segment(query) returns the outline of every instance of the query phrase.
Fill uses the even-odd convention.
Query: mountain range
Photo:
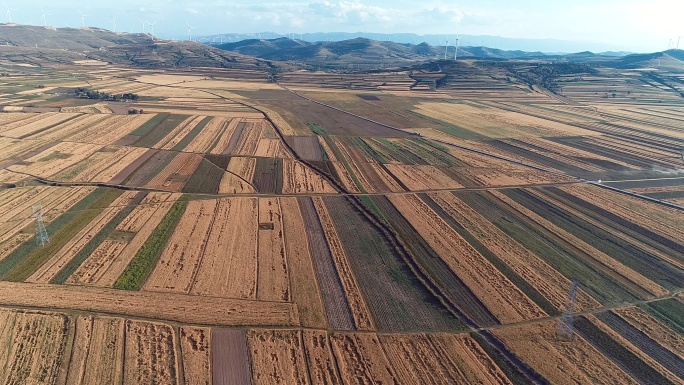
[[[0,60],[40,65],[41,61],[67,64],[82,60],[94,60],[150,68],[193,67],[208,67],[258,70],[270,72],[297,68],[309,69],[358,70],[405,68],[431,61],[445,60],[445,47],[432,45],[427,43],[413,44],[358,38],[340,41],[314,43],[304,40],[281,37],[273,39],[249,39],[238,42],[212,45],[191,41],[177,41],[161,40],[149,34],[135,33],[117,33],[97,28],[58,28],[12,24],[0,24]],[[462,45],[458,49],[458,58],[465,59],[500,60],[521,60],[543,62],[565,61],[623,69],[652,68],[682,72],[684,68],[684,50],[675,50],[644,54],[627,54],[616,52],[594,53],[587,51],[569,54],[549,54],[538,51],[506,50],[477,46]],[[447,47],[446,58],[453,61],[456,53],[455,47]]]
[[[213,45],[230,42],[235,42],[252,39],[273,39],[284,37],[309,42],[332,42],[362,38],[379,41],[391,41],[396,43],[417,45],[421,43],[444,47],[447,42],[451,46],[455,46],[456,34],[437,34],[419,35],[411,33],[397,33],[393,34],[360,32],[352,33],[343,32],[291,34],[281,34],[273,32],[262,32],[247,34],[231,33],[199,37],[197,40],[204,43]],[[533,52],[558,53],[568,53],[589,50],[595,52],[609,52],[626,54],[626,48],[618,45],[583,41],[572,41],[553,39],[537,39],[509,38],[485,35],[459,35],[459,46],[482,46],[505,50],[520,50]]]

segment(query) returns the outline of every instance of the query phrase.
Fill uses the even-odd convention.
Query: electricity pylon
[[[41,246],[45,246],[49,242],[49,238],[43,219],[43,208],[41,204],[37,204],[32,206],[33,213],[32,217],[36,219],[36,239],[37,243]]]
[[[562,341],[572,341],[574,337],[574,328],[573,321],[575,310],[576,294],[578,283],[576,279],[573,279],[569,292],[566,304],[556,331],[557,338]]]

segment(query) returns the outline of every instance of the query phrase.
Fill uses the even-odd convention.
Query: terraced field
[[[684,233],[682,161],[684,101],[669,89],[651,84],[641,71],[618,72],[603,67],[591,73],[565,74],[556,79],[562,92],[521,81],[539,64],[492,63],[468,60],[435,68],[381,73],[262,72],[233,69],[160,72],[96,63],[87,70],[77,64],[40,68],[0,65],[0,164],[0,382],[11,384],[341,384],[684,384]],[[112,93],[134,92],[140,96],[136,102],[106,102],[76,98],[72,89],[81,86]],[[573,309],[574,335],[566,342],[555,335],[574,279],[578,284]],[[36,233],[40,208],[50,243],[39,245]],[[51,75],[55,78],[43,92],[25,92]],[[78,74],[78,78],[56,76],[64,71]]]

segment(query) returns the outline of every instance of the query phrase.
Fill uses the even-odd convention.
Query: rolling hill
[[[284,66],[280,63],[274,63],[241,54],[218,49],[196,42],[160,40],[148,34],[115,33],[105,29],[93,28],[76,29],[72,28],[59,28],[10,24],[0,24],[0,59],[10,62],[38,65],[45,62],[67,64],[83,60],[93,60],[150,68],[189,67],[210,67],[261,70],[265,71]]]

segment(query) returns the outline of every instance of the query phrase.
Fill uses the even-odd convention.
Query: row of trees
[[[138,95],[133,93],[115,94],[110,94],[106,92],[102,92],[81,87],[77,87],[74,92],[77,98],[83,98],[110,101],[135,101],[139,99]]]

